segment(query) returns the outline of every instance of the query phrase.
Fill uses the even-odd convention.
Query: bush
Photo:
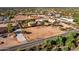
[[[11,23],[8,23],[7,28],[7,29],[9,33],[12,32],[14,27],[13,27]]]
[[[60,36],[59,35],[56,39],[56,41],[57,45],[62,46],[64,45],[63,38]]]
[[[65,47],[61,50],[65,51],[69,51],[71,49],[69,47]]]

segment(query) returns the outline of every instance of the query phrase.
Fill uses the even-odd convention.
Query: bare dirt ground
[[[66,23],[61,23],[63,26],[63,28],[71,28],[69,27],[74,28],[72,25],[64,24]]]
[[[0,27],[7,27],[8,23],[6,24],[0,24]],[[17,24],[15,23],[10,23],[14,26]]]
[[[60,30],[60,28],[55,26],[54,27],[52,26],[36,26],[38,27],[33,27],[22,29],[25,30],[27,32],[30,32],[28,34],[26,33],[24,35],[27,40],[28,37],[28,41],[31,41],[35,40],[42,39],[54,36],[64,33],[65,31]],[[18,39],[14,37],[13,38],[9,37],[5,38],[2,38],[4,39],[0,38],[0,42],[4,41],[5,43],[4,44],[0,44],[0,49],[1,49],[14,46],[22,44],[16,40]],[[70,27],[67,25],[63,24],[65,28],[66,27]],[[2,25],[1,24],[1,26],[2,26]]]
[[[64,32],[60,30],[59,27],[46,26],[36,26],[38,27],[34,27],[23,29],[26,30],[28,32],[30,32],[30,34],[24,34],[25,37],[29,39],[29,41],[40,39],[44,38],[48,38],[49,37],[58,35],[63,33]]]
[[[1,39],[0,37],[0,42],[4,42],[4,44],[0,44],[0,49],[1,49],[14,46],[21,44],[22,43],[18,42],[16,38],[12,38],[8,37],[9,38]]]

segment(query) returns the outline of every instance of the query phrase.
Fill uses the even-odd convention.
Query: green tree
[[[66,35],[67,41],[71,41],[71,42],[76,40],[75,37],[77,33],[73,32],[70,32]]]
[[[79,24],[79,13],[75,13],[73,16],[74,18],[74,22],[77,24]]]
[[[13,31],[13,27],[11,23],[8,23],[7,28],[7,29],[9,33]]]
[[[67,39],[65,45],[70,48],[75,48],[75,43],[76,39],[74,37],[76,34],[73,32],[69,32],[71,33],[68,33],[66,37]]]
[[[64,45],[63,38],[60,36],[59,35],[56,39],[56,41],[57,45],[62,46]]]
[[[69,47],[65,47],[61,50],[65,51],[69,51],[70,50]]]
[[[51,45],[50,40],[46,39],[47,40],[44,40],[43,44],[48,46]]]

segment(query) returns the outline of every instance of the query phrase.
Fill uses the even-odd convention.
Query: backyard
[[[17,42],[17,38],[8,37],[6,38],[0,38],[0,49],[3,49],[8,48],[14,46],[22,44],[18,41]],[[2,44],[2,42],[3,42],[3,43]]]

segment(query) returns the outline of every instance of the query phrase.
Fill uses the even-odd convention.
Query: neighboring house
[[[36,25],[41,26],[39,25],[43,25],[43,22],[42,21],[38,21],[37,20]]]
[[[37,19],[36,22],[42,22],[47,21],[51,23],[54,23],[55,22],[55,18],[40,18],[42,19]]]
[[[3,16],[0,16],[0,21],[3,21]]]
[[[61,20],[72,23],[74,19],[70,18],[61,18]]]
[[[39,22],[40,21],[41,22],[48,19],[43,18],[39,18],[41,19],[37,19],[34,21]]]
[[[60,24],[62,23],[58,20],[55,20],[53,23],[53,25],[58,26],[62,25]]]
[[[57,18],[61,17],[61,15],[57,13],[55,15],[56,19]]]
[[[52,13],[48,13],[48,16],[52,16],[53,14]]]
[[[44,15],[36,15],[40,18],[46,18],[46,16]]]
[[[55,21],[55,19],[49,19],[47,20],[51,23],[54,23]]]
[[[9,21],[9,17],[5,16],[4,15],[4,19],[3,17],[4,21]]]
[[[5,16],[0,16],[0,23],[4,23],[2,22],[6,23],[9,19],[9,17]]]
[[[28,22],[28,26],[35,26],[36,24],[36,22],[32,21],[30,22]]]
[[[56,19],[62,22],[71,23],[73,23],[74,18],[73,20],[73,18],[69,18],[61,17],[62,18],[58,18]]]

